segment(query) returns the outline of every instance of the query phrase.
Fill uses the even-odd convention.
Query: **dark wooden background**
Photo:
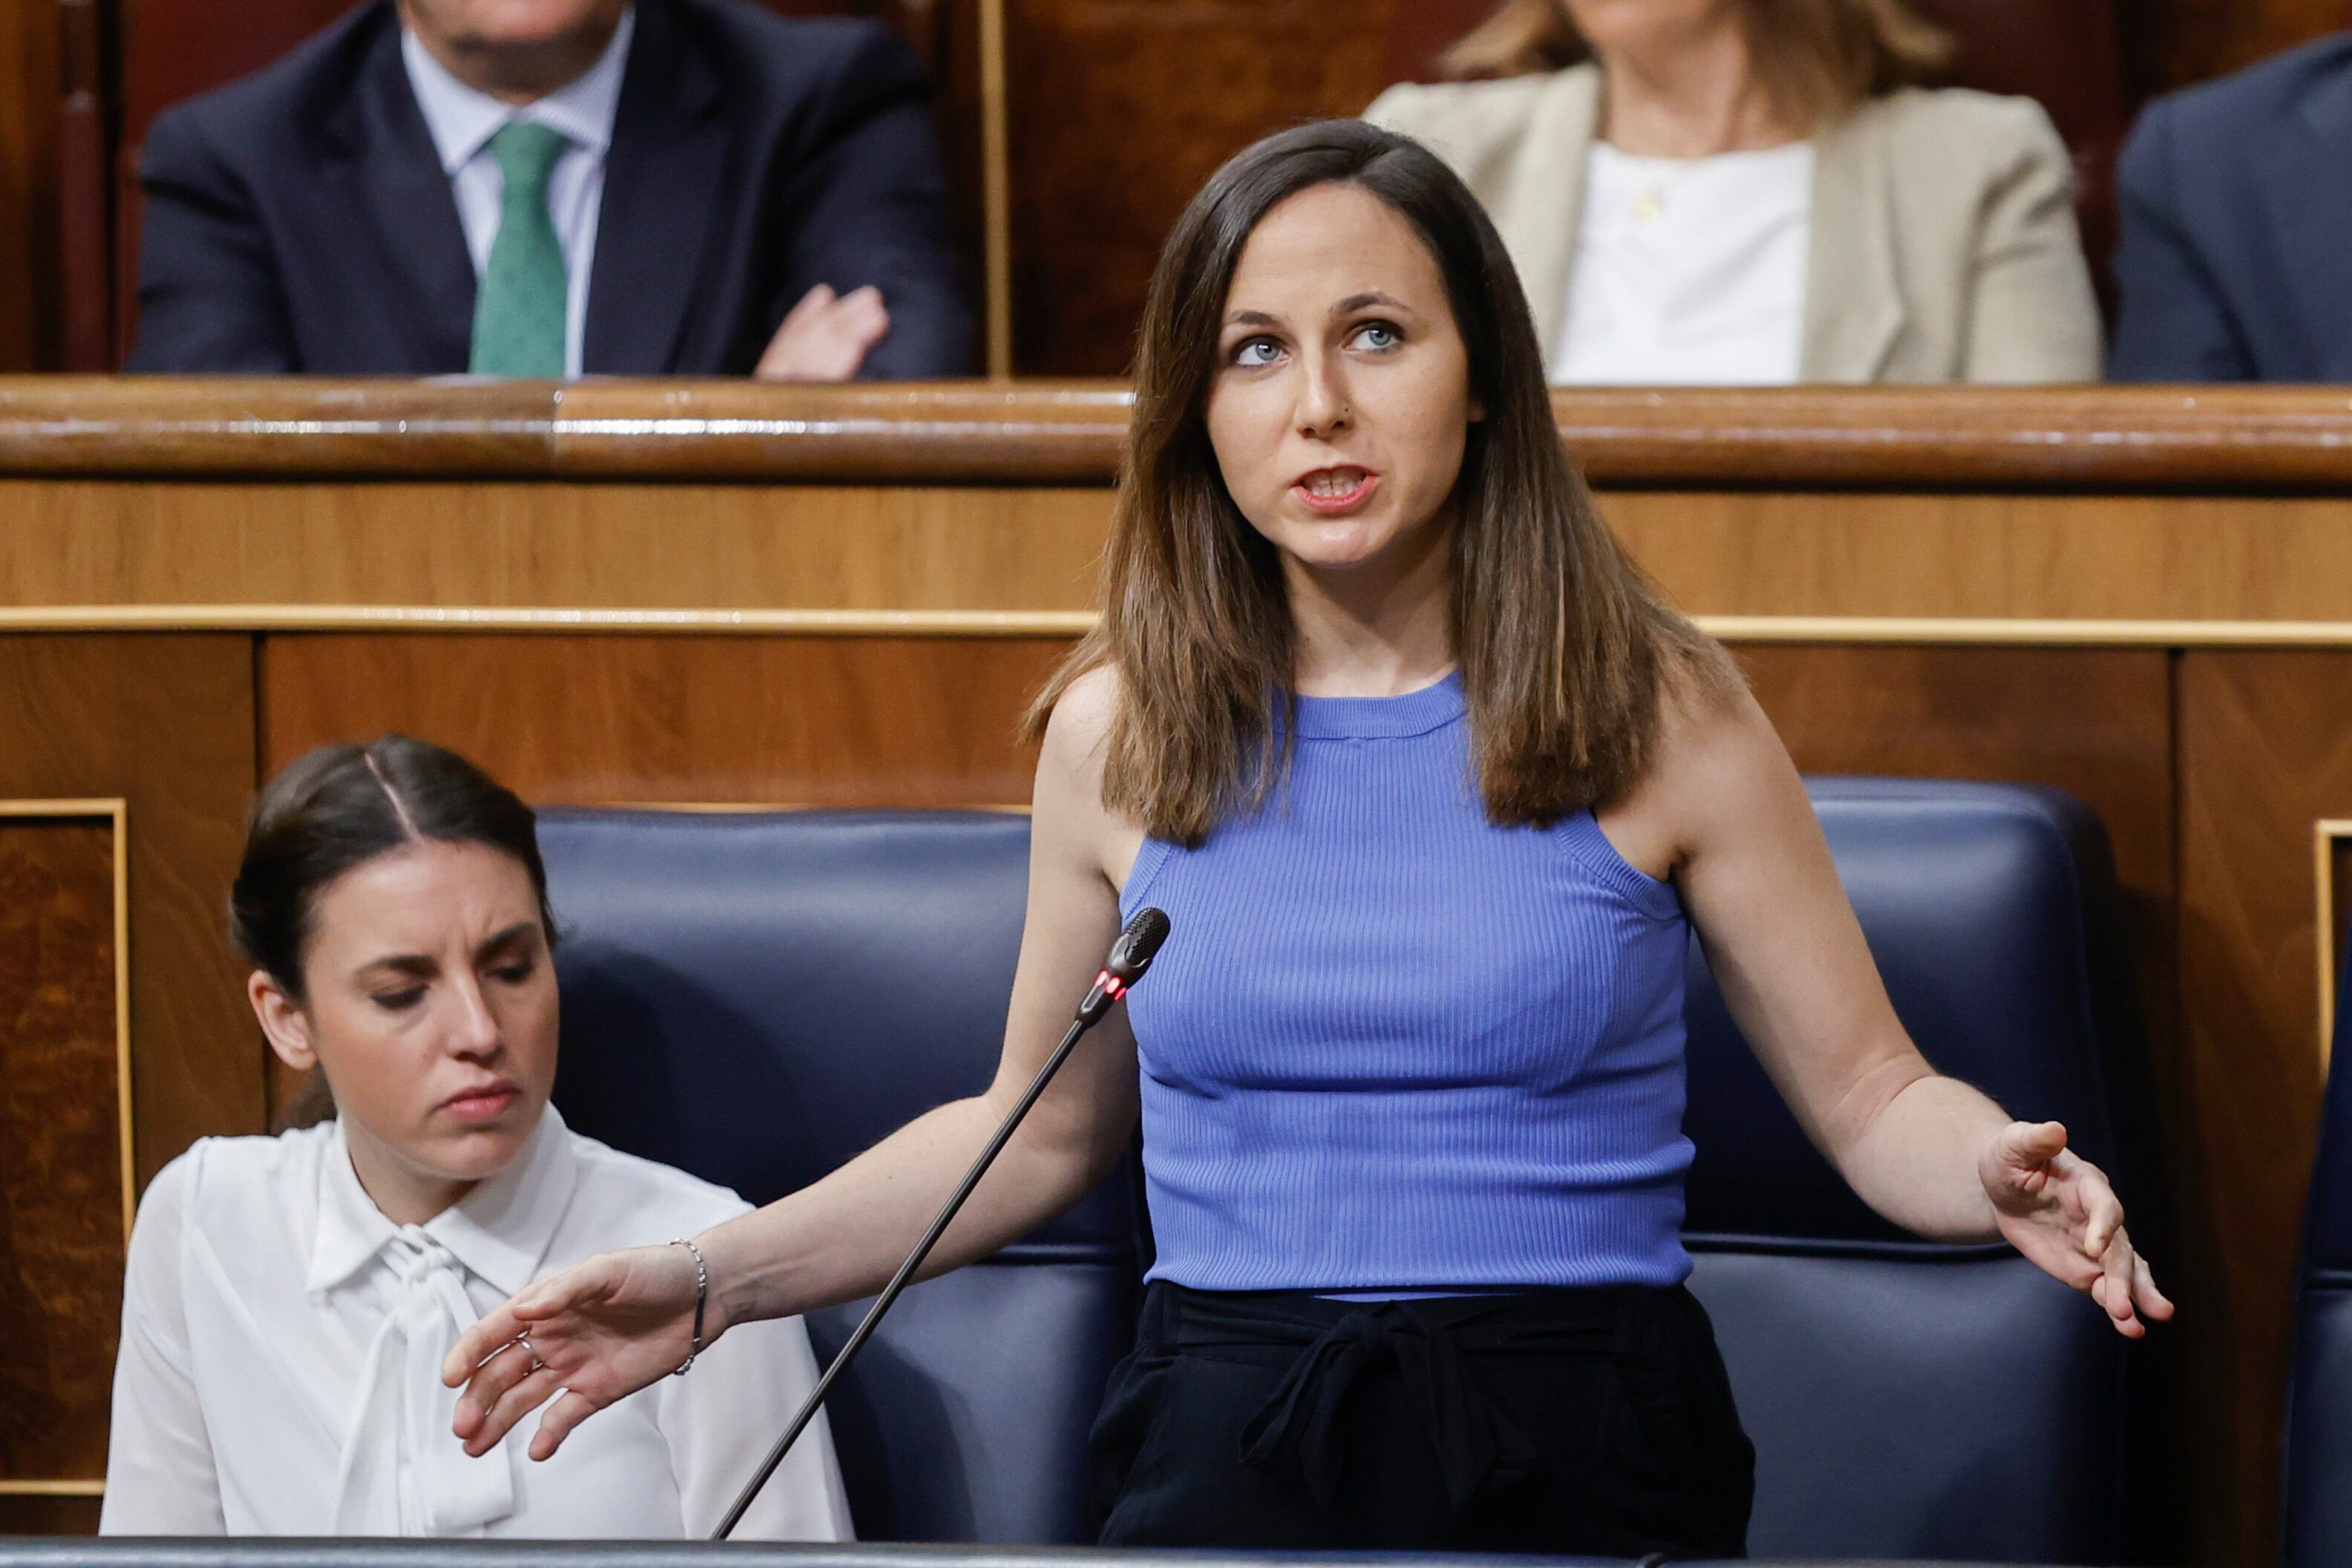
[[[1487,0],[1004,0],[1014,370],[1031,375],[1119,374],[1150,262],[1171,218],[1208,171],[1254,137],[1303,118],[1358,111],[1386,83],[1422,73],[1433,53],[1485,9]],[[260,65],[341,12],[351,0],[0,0],[0,371],[108,368],[129,338],[139,216],[132,171],[145,126],[170,101]],[[2208,78],[2352,22],[2352,0],[1931,0],[1964,37],[1963,80],[2044,97],[2078,150],[2109,142],[2132,108],[2150,94]],[[980,271],[982,180],[979,0],[764,0],[783,12],[861,10],[890,18],[933,64],[968,253]],[[2088,226],[2095,251],[2105,242],[2095,192]],[[2097,184],[2095,147],[2086,152],[2086,175]]]

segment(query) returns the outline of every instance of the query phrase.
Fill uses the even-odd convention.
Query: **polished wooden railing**
[[[1129,414],[1129,394],[1117,382],[987,383],[799,387],[735,381],[533,383],[0,377],[0,473],[107,476],[312,476],[1097,485],[1114,479]],[[2352,489],[2352,395],[2326,388],[2082,387],[2021,389],[1988,387],[1559,390],[1552,398],[1561,431],[1598,485],[1619,486],[2318,492]]]

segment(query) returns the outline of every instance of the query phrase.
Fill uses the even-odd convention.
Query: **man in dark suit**
[[[2117,178],[2123,226],[2116,263],[2121,306],[2108,370],[2116,380],[2352,382],[2352,34],[2341,34],[2151,103],[2140,116],[2123,155]]]
[[[849,19],[784,20],[740,0],[373,0],[262,71],[159,115],[147,139],[140,174],[147,195],[134,372],[530,374],[746,374],[812,380],[956,375],[973,370],[973,322],[961,268],[948,242],[944,181],[919,61],[879,23]]]

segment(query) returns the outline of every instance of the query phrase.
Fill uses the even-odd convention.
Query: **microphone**
[[[1116,941],[1092,990],[1077,1008],[1076,1028],[1089,1027],[1143,975],[1171,929],[1168,916],[1155,907],[1139,910]]]
[[[863,1347],[887,1311],[906,1288],[1082,1037],[1142,977],[1171,930],[1168,916],[1157,908],[1146,908],[1136,914],[1120,934],[1061,1041],[908,1258],[889,1280],[821,1377],[803,1405],[709,1538],[715,1542],[729,1539],[745,1512],[813,1419],[840,1375]]]

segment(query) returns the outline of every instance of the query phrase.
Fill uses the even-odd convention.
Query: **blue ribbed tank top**
[[[1353,1290],[1680,1283],[1691,1269],[1679,1236],[1691,1146],[1683,1134],[1685,918],[1674,889],[1627,864],[1584,810],[1544,830],[1489,825],[1470,773],[1465,700],[1458,675],[1402,698],[1300,698],[1288,776],[1265,807],[1232,816],[1196,850],[1148,838],[1122,890],[1122,916],[1153,904],[1171,915],[1173,933],[1127,1006],[1139,1049],[1145,1174],[1158,1253],[1150,1276],[1203,1290]]]

